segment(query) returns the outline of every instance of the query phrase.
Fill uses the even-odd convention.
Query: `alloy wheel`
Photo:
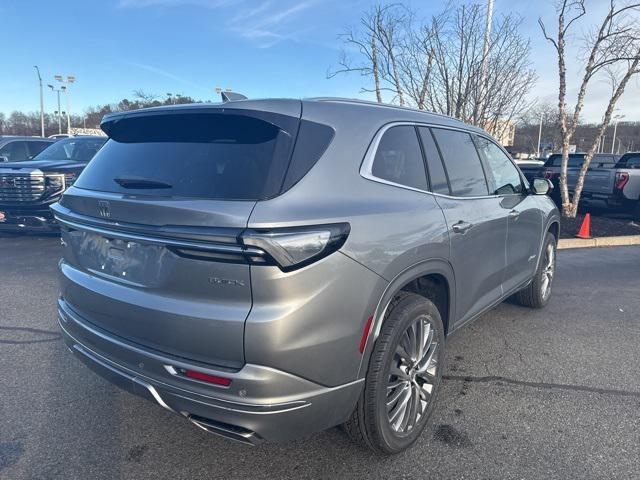
[[[551,287],[554,274],[555,270],[555,250],[552,244],[548,244],[546,249],[545,256],[545,260],[544,266],[542,271],[541,288],[542,296],[545,301],[548,298],[551,292]]]
[[[432,398],[437,377],[437,352],[439,340],[437,332],[426,315],[421,315],[412,322],[403,334],[394,352],[389,373],[387,388],[386,403],[388,420],[392,430],[401,434],[409,432],[418,425]]]

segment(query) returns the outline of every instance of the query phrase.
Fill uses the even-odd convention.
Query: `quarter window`
[[[522,181],[518,170],[504,152],[495,144],[487,138],[475,136],[479,152],[484,158],[488,167],[488,173],[490,189],[492,193],[497,195],[514,194],[523,193]]]
[[[416,132],[414,126],[397,126],[388,129],[383,135],[378,145],[372,168],[372,173],[375,177],[398,184],[422,190],[427,190],[427,182],[425,168]]]
[[[483,196],[488,195],[487,184],[482,166],[472,139],[468,133],[452,130],[436,128],[432,130],[443,158],[451,189],[452,195],[464,197]]]

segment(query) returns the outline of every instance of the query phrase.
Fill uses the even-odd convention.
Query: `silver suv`
[[[417,440],[432,410],[441,382],[446,336],[513,294],[523,305],[540,308],[550,300],[560,216],[547,194],[549,181],[538,178],[531,187],[505,151],[483,131],[450,118],[409,109],[341,99],[320,98],[305,100],[262,100],[165,107],[107,115],[101,125],[110,138],[53,210],[62,230],[64,257],[60,263],[62,283],[58,317],[68,348],[86,364],[130,392],[146,397],[207,431],[247,443],[290,439],[342,424],[351,437],[381,453],[398,453]]]

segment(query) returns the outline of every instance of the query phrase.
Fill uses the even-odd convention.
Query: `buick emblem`
[[[103,201],[98,201],[98,211],[100,216],[104,218],[110,218],[111,214],[110,203],[107,201],[101,200]]]

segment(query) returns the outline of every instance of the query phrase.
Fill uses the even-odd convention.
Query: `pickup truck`
[[[72,183],[107,139],[106,137],[81,136],[63,139],[51,144],[32,160],[0,163],[0,231],[10,232],[31,231],[57,231],[58,227],[48,207],[59,200],[62,194]]]
[[[640,152],[631,152],[622,156],[613,169],[595,169],[593,180],[585,182],[582,196],[584,203],[597,206],[604,204],[609,210],[624,212],[631,212],[636,220],[640,220]]]
[[[595,191],[603,188],[603,183],[608,176],[608,172],[615,167],[616,163],[620,158],[620,155],[608,154],[595,154],[588,169],[585,179],[585,189],[588,184]],[[548,158],[542,170],[542,175],[553,183],[554,188],[551,196],[558,205],[560,204],[560,192],[559,183],[561,170],[562,154],[552,154]],[[567,182],[569,191],[573,192],[579,175],[580,169],[584,161],[586,153],[576,153],[574,154],[569,154],[569,158],[567,172]]]

